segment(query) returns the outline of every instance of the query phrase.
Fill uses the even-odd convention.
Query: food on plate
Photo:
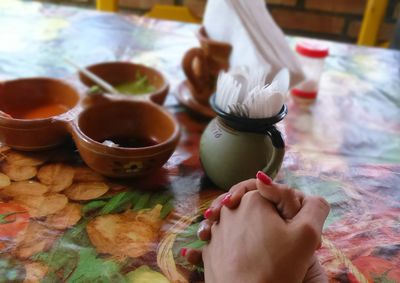
[[[111,214],[98,216],[89,222],[86,228],[90,241],[96,248],[99,253],[107,253],[116,256],[127,256],[135,258],[143,255],[154,249],[157,245],[157,241],[162,221],[159,216],[163,205],[156,205],[152,210],[146,209],[136,213],[129,210],[121,214]]]
[[[78,201],[81,200],[89,200],[97,198],[105,194],[109,189],[108,185],[102,182],[81,182],[72,185],[62,192],[69,198],[69,199]]]
[[[8,151],[6,155],[6,159],[8,163],[13,165],[20,166],[35,166],[42,165],[46,161],[48,157],[43,154],[39,153],[22,153],[15,151]]]
[[[58,235],[58,232],[49,229],[43,225],[36,222],[30,222],[22,238],[18,240],[17,246],[14,254],[19,258],[28,258],[37,253],[45,250],[50,247]]]
[[[48,216],[45,221],[45,225],[46,225],[53,228],[61,230],[68,228],[76,224],[81,218],[81,205],[74,203],[68,203],[63,209],[54,214]]]
[[[9,177],[6,175],[2,173],[0,173],[0,189],[5,187],[9,186],[11,182]]]
[[[62,194],[55,193],[49,194],[39,196],[23,195],[15,197],[13,201],[18,203],[24,206],[32,217],[41,217],[56,213],[61,210],[67,205],[68,201],[67,197]]]
[[[21,181],[28,180],[36,176],[37,172],[37,170],[36,166],[25,166],[15,165],[7,162],[3,162],[1,165],[1,169],[3,173],[7,175],[11,180],[16,181]]]
[[[10,147],[9,147],[5,145],[0,145],[0,152],[1,156],[5,158],[6,157],[4,153],[5,153],[10,150]]]
[[[53,164],[49,164],[42,166],[39,170],[37,174],[37,178],[44,184],[49,185],[49,191],[54,192],[60,192],[68,187],[72,185],[75,171],[73,167],[59,163],[55,163]]]
[[[35,181],[16,181],[18,182],[13,182],[8,186],[4,188],[0,189],[0,195],[8,196],[10,197],[14,197],[22,195],[34,195],[39,196],[44,194],[48,191],[48,187],[47,186]]]

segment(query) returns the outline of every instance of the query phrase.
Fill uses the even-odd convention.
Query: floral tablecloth
[[[184,78],[180,63],[185,50],[198,44],[194,35],[199,26],[194,25],[146,19],[126,14],[112,14],[33,2],[2,0],[0,4],[0,81],[21,77],[44,76],[63,78],[73,83],[77,80],[75,70],[66,64],[64,58],[78,62],[83,66],[104,61],[124,60],[143,63],[158,68],[169,78],[172,88],[164,106],[179,120],[182,131],[181,141],[175,153],[159,172],[149,178],[124,182],[106,179],[93,172],[82,163],[72,143],[54,151],[31,155],[2,148],[2,172],[7,174],[8,165],[29,166],[38,172],[62,170],[75,186],[90,182],[107,189],[102,195],[83,200],[67,190],[50,194],[44,190],[39,174],[26,181],[42,187],[43,194],[28,198],[24,189],[0,190],[0,282],[144,282],[144,278],[150,278],[148,282],[202,282],[202,270],[189,265],[179,255],[180,248],[201,246],[195,235],[196,225],[209,201],[221,192],[207,179],[201,168],[198,155],[199,139],[209,120],[191,114],[177,102],[172,94]],[[305,109],[288,99],[289,114],[279,126],[286,138],[286,155],[278,179],[311,194],[323,195],[331,204],[332,208],[324,230],[323,247],[317,252],[332,282],[400,282],[400,52],[329,42],[325,42],[330,48],[318,98],[314,105]],[[299,38],[289,38],[289,43],[293,45]]]

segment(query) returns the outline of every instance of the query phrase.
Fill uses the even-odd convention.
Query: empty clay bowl
[[[78,104],[80,97],[77,91],[71,86],[61,80],[50,78],[29,78],[7,81],[0,84],[0,120],[0,142],[16,149],[28,151],[36,151],[51,148],[62,143],[68,134],[63,124],[54,119],[69,114]]]
[[[169,84],[164,76],[158,71],[154,69],[143,65],[126,62],[106,62],[88,66],[87,69],[96,75],[115,87],[116,86],[137,80],[137,76],[141,77],[145,76],[147,78],[149,85],[153,86],[155,89],[142,95],[138,94],[125,94],[126,98],[139,97],[146,97],[157,104],[162,105],[165,99],[169,89]],[[80,80],[89,88],[96,85],[93,81],[83,74],[79,73]]]
[[[134,177],[144,175],[163,166],[172,154],[176,147],[179,139],[179,126],[172,116],[161,107],[153,103],[142,100],[121,100],[117,98],[92,105],[81,112],[71,125],[73,138],[81,156],[88,166],[101,174],[111,177]]]

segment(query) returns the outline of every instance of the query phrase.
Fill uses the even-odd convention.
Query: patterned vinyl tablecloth
[[[169,78],[172,88],[164,106],[179,120],[182,131],[180,144],[171,158],[158,173],[146,179],[123,182],[105,179],[88,169],[82,162],[71,143],[55,150],[32,155],[2,148],[2,172],[10,174],[8,165],[27,166],[39,172],[57,170],[65,178],[72,178],[74,185],[101,187],[103,191],[83,200],[69,189],[50,193],[42,184],[36,196],[27,196],[25,189],[0,189],[0,282],[176,282],[202,282],[202,270],[189,265],[179,255],[180,248],[201,246],[195,235],[198,221],[210,200],[221,192],[209,182],[201,168],[198,151],[200,135],[209,121],[192,114],[178,104],[172,93],[184,78],[180,62],[185,51],[198,44],[194,33],[199,27],[195,25],[145,19],[130,15],[105,13],[69,7],[42,4],[37,2],[2,0],[0,4],[0,80],[23,77],[44,76],[63,78],[72,83],[77,83],[76,71],[64,62],[63,58],[68,58],[83,66],[104,61],[124,60],[142,63],[158,68]],[[322,195],[330,202],[332,208],[324,230],[323,245],[318,254],[332,282],[400,282],[400,52],[328,42],[330,49],[318,98],[314,105],[305,109],[288,100],[289,114],[279,125],[285,137],[287,151],[278,179],[307,193]],[[40,187],[40,179],[37,175],[29,180]],[[292,45],[300,38],[289,38]],[[6,216],[11,210],[18,213]],[[13,182],[11,186],[18,187],[18,182]]]

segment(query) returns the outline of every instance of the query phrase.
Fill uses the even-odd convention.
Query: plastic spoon
[[[69,64],[74,67],[88,77],[93,81],[99,86],[108,92],[114,94],[119,94],[119,93],[113,86],[85,68],[81,67],[75,63],[67,59],[64,60]]]

